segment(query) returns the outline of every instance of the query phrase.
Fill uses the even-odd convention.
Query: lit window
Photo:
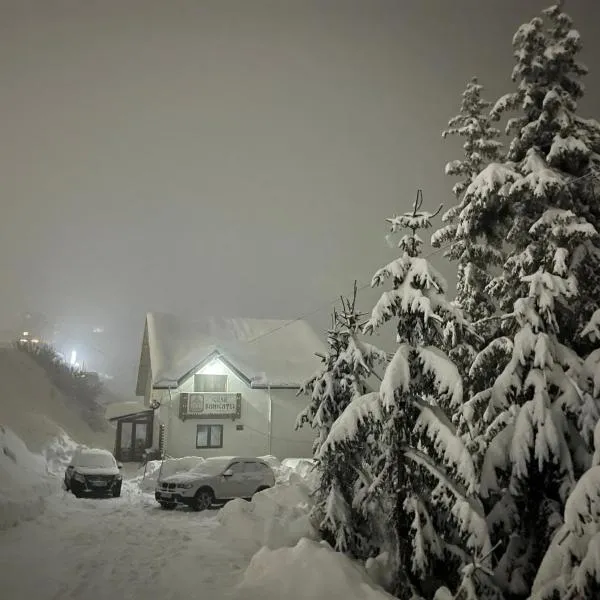
[[[196,374],[194,377],[194,392],[201,393],[223,393],[227,392],[227,375],[215,374]]]

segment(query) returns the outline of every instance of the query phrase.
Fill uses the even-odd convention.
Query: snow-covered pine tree
[[[600,598],[600,422],[595,429],[595,453],[592,466],[579,480],[566,502],[563,523],[554,536],[534,581],[530,600],[578,600],[582,598]]]
[[[310,395],[310,403],[298,416],[296,429],[308,424],[317,431],[312,453],[317,459],[319,480],[312,517],[322,535],[332,546],[357,558],[366,558],[369,553],[368,533],[365,529],[365,519],[352,503],[362,460],[369,443],[367,437],[356,441],[346,454],[333,450],[320,456],[320,450],[328,435],[332,425],[353,399],[367,392],[367,382],[377,365],[384,365],[387,361],[386,353],[360,339],[361,315],[356,308],[357,294],[356,281],[352,298],[341,298],[341,310],[333,312],[331,329],[327,332],[328,350],[321,358],[323,364],[319,371],[305,382],[299,393]]]
[[[506,316],[512,312],[515,301],[528,294],[526,276],[548,267],[556,249],[547,248],[544,237],[532,238],[531,227],[550,209],[562,210],[571,225],[562,226],[562,245],[568,248],[568,275],[579,292],[566,302],[559,302],[554,309],[559,327],[556,334],[563,344],[583,356],[599,346],[600,338],[583,334],[597,307],[600,290],[600,238],[593,231],[600,231],[597,175],[600,158],[600,125],[595,121],[583,119],[576,115],[577,103],[584,91],[579,79],[587,71],[575,60],[582,44],[569,19],[557,5],[543,12],[550,25],[545,27],[543,18],[537,18],[519,28],[513,40],[517,63],[512,73],[518,90],[501,98],[492,109],[492,117],[497,120],[506,111],[517,111],[517,116],[508,120],[507,133],[514,135],[505,161],[488,165],[472,181],[464,192],[463,202],[468,208],[457,217],[461,232],[478,235],[482,227],[491,232],[491,239],[503,240],[506,257],[499,275],[492,280],[486,290],[501,310],[487,321],[500,325],[504,336],[497,332],[492,343],[475,357],[469,371],[471,397],[465,408],[466,420],[471,422],[470,433],[478,443],[471,443],[469,447],[480,458],[491,435],[490,430],[483,435],[481,415],[489,399],[489,388],[507,363],[512,350],[511,328],[514,321]],[[588,401],[582,409],[588,417],[581,419],[581,430],[587,440],[599,407],[590,390],[584,387]],[[570,373],[581,384],[577,369],[581,367],[574,355]],[[566,234],[573,233],[573,238],[567,245]]]
[[[449,162],[446,166],[445,174],[461,178],[452,188],[458,202],[441,217],[445,225],[433,234],[431,242],[434,247],[446,248],[444,255],[457,264],[457,291],[455,301],[470,322],[479,322],[479,326],[474,328],[478,335],[473,335],[468,331],[458,343],[449,335],[445,349],[459,369],[466,390],[470,395],[488,386],[506,361],[506,357],[501,354],[485,365],[485,369],[471,371],[471,367],[483,341],[494,338],[497,322],[489,318],[495,313],[495,306],[485,290],[492,277],[491,268],[503,264],[502,236],[500,231],[490,226],[495,216],[496,207],[481,202],[478,195],[471,193],[470,185],[485,166],[497,163],[500,157],[501,144],[498,140],[500,133],[492,124],[488,113],[491,103],[482,98],[483,87],[475,77],[468,84],[463,94],[459,113],[449,121],[449,128],[442,133],[443,137],[458,136],[463,139],[464,159]]]
[[[503,221],[495,226],[502,233],[509,227],[506,239],[511,251],[502,273],[487,287],[503,311],[510,311],[515,300],[526,294],[526,286],[522,279],[523,272],[514,269],[514,258],[527,250],[531,256],[529,262],[523,265],[529,275],[539,269],[538,249],[531,247],[530,228],[548,208],[568,210],[600,231],[600,207],[596,177],[600,160],[600,125],[597,121],[580,118],[577,113],[577,104],[585,92],[581,79],[588,71],[577,59],[582,46],[579,33],[573,28],[571,20],[558,4],[543,11],[543,15],[520,27],[513,38],[513,46],[517,60],[512,76],[518,88],[498,100],[490,114],[497,120],[507,111],[517,111],[518,115],[507,120],[506,132],[513,135],[504,167],[510,171],[502,194],[507,208]],[[585,240],[570,257],[569,271],[577,281],[578,295],[567,305],[556,307],[560,340],[580,353],[589,351],[580,334],[597,308],[600,288],[600,242],[597,236]]]
[[[484,290],[490,279],[489,266],[502,263],[501,240],[493,237],[489,240],[489,233],[484,223],[477,223],[477,208],[471,205],[474,199],[470,196],[465,197],[465,192],[473,180],[485,166],[498,160],[501,147],[499,130],[491,125],[491,120],[487,113],[491,103],[482,98],[483,86],[473,77],[463,92],[460,113],[449,121],[449,128],[442,133],[443,137],[459,135],[463,139],[464,159],[449,162],[444,169],[447,175],[462,178],[452,188],[458,202],[441,217],[445,225],[432,236],[432,246],[437,247],[448,246],[445,255],[458,263],[456,300],[466,316],[473,321],[487,317],[495,312],[495,308]],[[470,216],[470,227],[465,226]]]
[[[399,242],[402,255],[374,274],[372,285],[377,287],[390,278],[393,287],[381,295],[363,331],[370,333],[395,317],[399,346],[386,370],[379,390],[354,399],[333,425],[319,456],[337,450],[343,452],[364,434],[365,429],[377,432],[372,456],[368,456],[369,470],[363,481],[370,481],[369,487],[361,489],[355,500],[367,518],[373,532],[385,532],[385,539],[378,539],[379,549],[390,557],[390,591],[400,598],[431,598],[441,585],[455,590],[460,580],[459,568],[470,561],[470,555],[490,553],[490,543],[482,507],[476,496],[477,486],[475,468],[468,452],[446,412],[457,408],[462,401],[462,382],[457,368],[439,348],[447,321],[463,321],[460,312],[445,298],[446,282],[426,259],[420,256],[422,242],[416,230],[431,228],[432,214],[421,210],[422,196],[419,190],[413,211],[388,220],[394,233],[406,229],[410,230]],[[492,585],[484,570],[479,570],[474,580],[484,589]]]
[[[511,360],[491,387],[478,395],[487,405],[484,416],[485,428],[481,447],[486,449],[483,461],[480,492],[485,504],[493,541],[502,543],[497,555],[496,577],[502,584],[508,598],[527,598],[538,567],[560,522],[566,500],[578,477],[589,465],[590,458],[578,428],[583,402],[581,391],[575,379],[580,371],[580,358],[559,340],[558,309],[577,296],[576,280],[569,268],[572,255],[589,236],[596,235],[593,227],[566,210],[548,209],[530,228],[530,245],[519,255],[512,255],[510,264],[528,288],[527,294],[515,302],[511,320],[514,334],[501,342],[512,349]],[[539,269],[530,275],[528,267],[533,260]]]

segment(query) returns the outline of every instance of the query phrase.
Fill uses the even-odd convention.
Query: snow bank
[[[230,542],[244,552],[250,554],[265,546],[271,549],[295,545],[302,537],[317,539],[317,533],[310,522],[309,515],[312,506],[311,491],[307,485],[297,479],[278,484],[274,487],[255,494],[250,502],[238,498],[227,503],[218,514],[219,528],[214,534],[223,541]]]
[[[267,463],[273,469],[277,483],[287,483],[296,478],[300,479],[313,490],[317,483],[316,472],[314,469],[315,460],[306,458],[288,458],[281,461],[274,456],[270,455],[258,457]]]
[[[34,518],[44,509],[46,497],[59,489],[59,479],[50,474],[43,456],[31,453],[23,441],[12,431],[6,427],[0,425],[0,530],[16,525],[22,520]]]
[[[62,478],[67,467],[71,460],[76,449],[82,446],[70,438],[64,431],[60,431],[57,437],[50,441],[42,451],[42,455],[47,465],[48,471],[52,474]]]
[[[153,493],[157,484],[159,472],[162,478],[192,469],[206,459],[196,456],[188,456],[186,457],[165,459],[164,461],[159,460],[149,461],[146,466],[139,469],[135,477],[129,480],[130,484],[139,488],[142,492]]]
[[[294,547],[275,549],[263,548],[253,557],[236,594],[236,598],[261,598],[261,600],[278,600],[282,598],[289,600],[310,600],[327,598],[329,600],[392,600],[393,596],[388,594],[372,582],[364,568],[344,555],[333,551],[329,545],[324,542],[318,543],[308,539],[300,539]]]

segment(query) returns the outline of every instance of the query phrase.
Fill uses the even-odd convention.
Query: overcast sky
[[[512,36],[517,26],[534,16],[549,3],[535,0],[214,0],[35,0],[0,0],[0,171],[2,206],[0,217],[0,328],[10,328],[25,309],[104,326],[104,343],[115,360],[111,370],[133,382],[145,311],[162,310],[189,316],[200,314],[293,318],[351,290],[353,280],[367,281],[376,267],[395,256],[385,242],[387,217],[407,209],[420,186],[429,207],[452,203],[452,180],[443,176],[444,163],[459,156],[458,144],[442,140],[440,132],[457,109],[466,81],[477,74],[491,99],[511,90]],[[565,4],[586,44],[582,58],[591,68],[582,114],[600,119],[600,1],[570,0]],[[451,279],[453,270],[438,256],[435,264]],[[327,323],[327,308],[312,320],[318,327]],[[370,311],[374,294],[364,295],[362,305]]]

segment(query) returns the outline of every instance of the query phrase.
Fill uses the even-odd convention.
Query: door
[[[141,462],[143,459],[144,451],[151,446],[152,422],[147,419],[133,419],[128,421],[124,420],[119,422],[117,432],[117,449],[116,458],[121,461],[126,462]]]
[[[133,441],[132,450],[133,460],[142,462],[144,452],[147,446],[146,441],[147,443],[148,424],[145,422],[138,422],[133,422]]]
[[[242,462],[235,462],[230,465],[228,470],[232,472],[232,474],[228,476],[222,476],[221,496],[224,498],[232,498],[243,497],[243,488],[244,466]]]
[[[244,488],[243,497],[250,497],[255,493],[257,489],[263,485],[263,475],[262,466],[258,463],[250,461],[246,461],[244,464],[243,485]]]
[[[133,423],[129,421],[120,421],[119,425],[117,451],[118,449],[118,460],[125,462],[134,460],[132,456],[132,448],[134,436],[133,433]]]

